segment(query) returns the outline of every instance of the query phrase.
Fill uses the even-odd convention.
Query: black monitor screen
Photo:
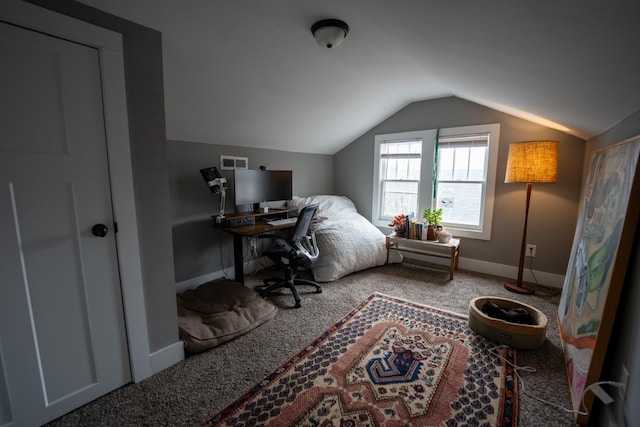
[[[234,172],[234,196],[236,206],[248,204],[254,204],[262,202],[292,200],[292,171],[235,169]]]

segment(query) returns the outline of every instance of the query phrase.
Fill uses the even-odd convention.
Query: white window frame
[[[416,217],[422,218],[422,213],[428,206],[433,198],[433,182],[435,151],[436,130],[425,130],[420,131],[375,135],[374,174],[373,187],[372,220],[373,224],[380,227],[387,227],[392,218],[381,218],[379,214],[380,210],[380,204],[382,199],[381,194],[380,159],[381,155],[380,148],[383,143],[396,142],[403,142],[409,140],[421,140],[422,144],[420,180],[418,184],[418,199]]]
[[[452,224],[442,224],[451,231],[454,236],[483,240],[490,240],[494,205],[500,133],[500,124],[490,124],[459,127],[408,132],[376,135],[374,147],[372,218],[373,224],[379,227],[388,227],[389,219],[379,217],[381,199],[380,162],[380,147],[382,143],[412,139],[422,139],[422,161],[418,197],[418,212],[415,212],[416,217],[421,218],[424,210],[435,205],[434,183],[436,179],[434,170],[436,133],[439,132],[439,137],[451,137],[476,134],[489,134],[487,161],[487,174],[484,189],[484,207],[481,213],[481,229],[475,230],[464,228],[457,228]]]
[[[480,125],[441,129],[439,133],[440,138],[450,137],[458,137],[481,134],[489,134],[488,143],[488,150],[486,158],[486,179],[483,184],[483,206],[480,213],[481,217],[479,230],[467,227],[458,227],[454,224],[447,223],[443,221],[442,225],[450,231],[457,237],[463,237],[484,240],[490,240],[492,224],[498,157],[500,132],[500,124],[488,124],[486,125]]]

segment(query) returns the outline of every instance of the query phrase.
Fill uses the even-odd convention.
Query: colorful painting
[[[558,310],[558,320],[574,409],[582,411],[590,408],[593,396],[585,396],[585,408],[581,407],[582,395],[588,385],[598,381],[610,334],[629,256],[631,242],[637,224],[639,191],[636,173],[640,151],[640,136],[595,152],[592,156],[571,255]],[[578,415],[575,420],[583,426],[587,423],[589,415]]]

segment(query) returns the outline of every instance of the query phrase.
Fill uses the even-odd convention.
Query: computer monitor
[[[234,172],[234,197],[236,206],[247,205],[251,205],[250,209],[254,211],[258,209],[261,202],[267,202],[288,200],[292,200],[292,171],[282,170],[262,170],[236,169]]]

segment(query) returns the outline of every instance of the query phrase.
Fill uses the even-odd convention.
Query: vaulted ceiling
[[[411,102],[453,95],[570,133],[585,139],[602,133],[640,108],[640,3],[636,0],[467,0],[184,0],[80,0],[86,4],[162,32],[167,135],[169,139],[312,153],[332,154]],[[327,18],[346,20],[351,30],[342,45],[332,50],[317,46],[309,30],[314,21]]]

